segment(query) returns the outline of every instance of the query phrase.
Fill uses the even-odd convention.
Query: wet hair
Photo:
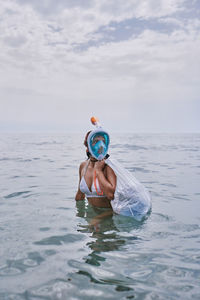
[[[87,147],[88,147],[87,139],[91,131],[91,130],[87,132],[84,140],[84,146]]]
[[[84,143],[83,143],[85,147],[88,147],[87,139],[89,134],[90,134],[91,131],[88,131],[86,134],[86,135],[84,139]],[[92,156],[91,155],[89,151],[88,151],[86,152],[88,159]]]

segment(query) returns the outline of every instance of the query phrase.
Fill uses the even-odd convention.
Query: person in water
[[[108,159],[109,135],[96,121],[94,124],[91,117],[92,124],[96,125],[96,129],[87,133],[84,142],[88,159],[80,164],[79,173],[79,184],[75,199],[78,200],[84,200],[86,197],[92,206],[102,208],[112,208],[105,211],[92,220],[92,225],[96,224],[102,219],[110,214],[114,213],[135,218],[136,220],[141,221],[151,210],[151,198],[149,193],[143,185],[127,170],[119,163],[113,159]]]
[[[84,142],[88,159],[80,164],[79,171],[79,183],[78,190],[76,194],[75,201],[84,200],[86,196],[88,201],[92,206],[104,208],[111,208],[111,204],[110,201],[114,199],[114,195],[116,187],[116,176],[114,172],[105,162],[106,158],[108,157],[109,135],[105,131],[101,130],[94,130],[88,132],[85,137]]]

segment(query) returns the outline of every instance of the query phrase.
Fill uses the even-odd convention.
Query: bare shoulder
[[[79,167],[79,171],[81,172],[85,166],[87,162],[88,161],[85,161],[81,162],[81,163]]]
[[[106,164],[105,171],[106,171],[106,175],[109,176],[110,175],[115,176],[115,174],[113,170],[110,166]]]

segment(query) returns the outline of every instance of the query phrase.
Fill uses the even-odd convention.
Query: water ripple
[[[6,199],[8,199],[20,196],[24,194],[27,194],[31,192],[29,191],[23,191],[19,192],[16,192],[9,194],[3,197]]]
[[[57,236],[53,236],[46,238],[42,239],[42,240],[34,242],[34,244],[39,245],[62,245],[63,243],[68,244],[66,243],[71,243],[79,241],[84,239],[84,237],[83,235],[73,234],[65,234],[67,235]]]
[[[69,292],[73,287],[71,283],[67,280],[65,280],[61,278],[57,278],[40,286],[32,288],[32,289],[23,293],[24,299],[40,299],[53,300],[51,299],[57,300],[61,299],[62,300],[68,299]]]
[[[0,267],[0,276],[11,276],[18,275],[18,274],[26,272],[27,269],[30,268],[35,267],[41,264],[44,260],[40,255],[38,252],[30,252],[26,258],[20,259],[11,259],[7,260],[6,265]]]
[[[146,173],[150,173],[154,172],[154,173],[157,171],[148,170],[144,168],[138,167],[131,167],[127,168],[129,171],[138,172]]]

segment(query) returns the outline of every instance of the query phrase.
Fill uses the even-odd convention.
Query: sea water
[[[83,143],[84,134],[27,134],[5,134],[1,133],[0,138],[0,300],[43,299],[63,300],[89,299],[200,299],[200,134],[112,134],[111,140],[110,154],[139,179],[150,192],[152,200],[152,210],[145,220],[138,222],[131,218],[118,215],[109,215],[100,219],[95,218],[106,210],[91,207],[86,200],[77,202],[74,199],[78,184],[78,171],[80,162],[86,158]]]

